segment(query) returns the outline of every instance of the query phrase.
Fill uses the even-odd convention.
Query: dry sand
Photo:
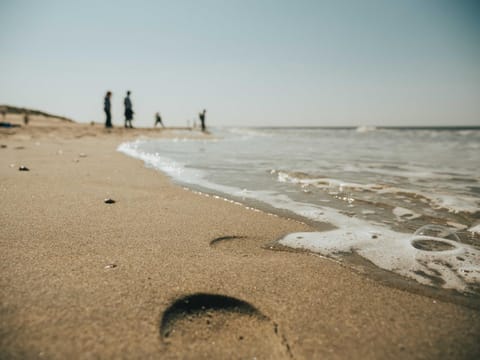
[[[267,250],[263,245],[290,232],[311,230],[307,225],[192,192],[172,183],[167,177],[116,151],[117,144],[136,136],[173,136],[169,131],[115,129],[109,133],[99,125],[82,125],[32,117],[28,127],[0,129],[1,222],[0,251],[0,358],[93,359],[141,358],[170,359],[237,358],[256,359],[449,359],[476,358],[480,356],[480,311],[382,285],[333,261],[309,254]],[[104,204],[104,198],[116,199],[116,204]],[[19,121],[20,117],[11,115],[6,121]],[[27,166],[31,171],[18,171],[20,165]]]

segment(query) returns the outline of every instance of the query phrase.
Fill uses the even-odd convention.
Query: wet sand
[[[183,189],[158,172],[116,151],[120,142],[140,136],[179,136],[168,130],[127,130],[119,128],[107,133],[102,127],[31,117],[29,127],[0,129],[1,226],[0,247],[0,358],[45,359],[135,358],[190,359],[224,358],[269,359],[440,359],[471,359],[480,357],[480,311],[467,307],[383,285],[336,262],[303,252],[270,251],[262,246],[288,233],[313,230],[310,226]],[[115,199],[115,204],[104,204],[105,197]],[[20,117],[7,117],[7,121],[18,122]],[[28,167],[30,171],[18,171],[20,165]]]

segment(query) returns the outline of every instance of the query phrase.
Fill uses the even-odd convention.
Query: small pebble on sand
[[[25,166],[23,166],[23,165],[19,167],[19,171],[29,171],[29,168]]]
[[[107,204],[114,204],[115,202],[116,201],[110,198],[106,198],[105,200],[104,198],[104,203]]]

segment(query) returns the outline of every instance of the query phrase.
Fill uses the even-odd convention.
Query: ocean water
[[[165,173],[183,185],[256,207],[264,206],[270,211],[294,216],[322,229],[329,223],[331,230],[289,234],[278,241],[281,246],[312,251],[328,257],[340,259],[346,254],[355,253],[380,268],[428,286],[454,290],[466,294],[480,295],[480,130],[388,129],[363,128],[351,129],[294,128],[290,129],[270,128],[227,128],[212,130],[213,139],[191,139],[188,130],[171,139],[141,139],[120,145],[119,151],[145,161],[147,165]]]

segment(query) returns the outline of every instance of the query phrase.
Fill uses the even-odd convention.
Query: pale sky
[[[116,1],[40,1],[0,0],[0,103],[38,109],[69,117],[82,122],[104,122],[103,98],[107,89],[113,92],[113,125],[123,125],[123,100],[126,90],[131,90],[135,114],[134,126],[152,126],[155,111],[160,111],[167,126],[183,126],[203,109],[207,108],[207,126],[249,126],[480,125],[480,0],[331,0],[222,0]]]

